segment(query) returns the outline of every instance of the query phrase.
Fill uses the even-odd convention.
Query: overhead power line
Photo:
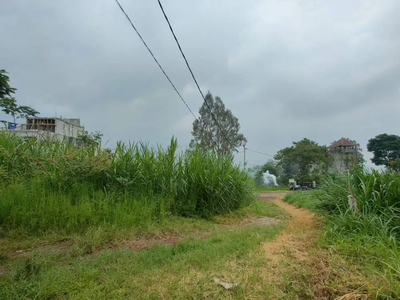
[[[197,118],[191,109],[177,89],[151,50],[133,23],[130,18],[121,5],[118,0],[115,0],[121,11],[125,16],[130,24],[152,57],[179,97],[196,120]],[[221,128],[210,107],[207,102],[203,93],[201,90],[199,85],[189,64],[171,25],[162,5],[160,0],[158,0],[159,5],[168,24],[171,32],[175,40],[188,68],[193,79],[205,103],[209,110],[214,121],[227,142],[232,145]],[[257,151],[247,148],[244,149],[260,154],[272,157],[274,156],[268,154]],[[239,151],[235,149],[236,153]],[[239,152],[242,153],[243,151]]]
[[[246,147],[246,150],[256,153],[259,153],[257,154],[268,156],[273,158],[275,156],[272,156],[272,155],[261,152],[254,150],[251,149]]]
[[[121,5],[118,0],[115,0],[118,5],[120,9],[127,19],[132,27],[135,31],[144,45],[145,46],[152,57],[171,85],[182,101],[193,116],[196,120],[197,118],[189,106],[183,98],[171,80],[162,67],[145,41],[134,25],[130,18],[125,11]]]
[[[226,136],[224,132],[221,128],[216,118],[211,109],[211,108],[207,102],[203,93],[201,90],[196,78],[189,64],[177,38],[175,34],[171,24],[165,12],[161,2],[162,1],[158,0],[158,3],[167,23],[179,49],[183,58],[192,77],[196,85],[198,90],[203,98],[204,102],[208,108],[213,119],[222,134],[227,142],[233,146],[231,142]],[[237,152],[238,150],[235,149],[235,146],[234,148]]]

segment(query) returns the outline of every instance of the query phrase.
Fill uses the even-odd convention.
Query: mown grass
[[[197,219],[190,226],[180,217],[171,216],[182,220],[177,228],[165,227],[165,233],[172,229],[175,233],[187,234],[185,240],[174,246],[159,245],[143,251],[133,252],[128,249],[113,251],[105,250],[94,256],[79,252],[73,246],[65,251],[57,248],[35,247],[23,255],[14,257],[15,248],[10,252],[10,246],[3,245],[4,260],[0,267],[5,273],[0,278],[0,299],[27,298],[48,299],[52,298],[61,299],[97,299],[101,298],[114,299],[128,298],[137,299],[158,299],[167,298],[171,299],[226,298],[242,299],[248,297],[266,297],[277,288],[259,276],[260,270],[267,262],[259,246],[261,242],[272,239],[280,230],[281,226],[250,226],[227,229],[218,224],[237,224],[240,220],[253,216],[276,216],[283,213],[271,203],[258,201],[247,207],[223,216],[219,216],[217,221]],[[213,282],[214,276],[230,281],[239,283],[238,287],[232,290],[225,290]],[[205,239],[196,239],[191,234],[210,230],[215,231]]]
[[[321,240],[320,245],[325,248],[345,259],[349,265],[357,266],[357,272],[362,281],[358,283],[359,289],[371,298],[400,298],[400,246],[398,241],[399,233],[399,214],[397,210],[399,202],[395,200],[398,194],[398,185],[400,181],[400,175],[395,173],[355,170],[347,175],[331,175],[327,177],[320,190],[311,192],[299,192],[286,195],[284,200],[293,204],[315,210],[325,215],[325,232]],[[358,215],[348,208],[347,197],[350,185],[351,191],[356,197],[360,211]],[[350,285],[351,282],[336,282],[337,288],[341,285]],[[344,266],[335,266],[339,269]]]

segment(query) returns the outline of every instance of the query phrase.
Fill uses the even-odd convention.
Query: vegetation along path
[[[178,225],[173,234],[168,231],[160,232],[157,239],[141,237],[130,240],[120,240],[90,251],[79,251],[79,243],[71,238],[67,247],[57,248],[57,244],[46,245],[28,242],[19,243],[12,247],[11,243],[0,243],[0,249],[3,253],[3,266],[0,273],[0,299],[28,298],[47,299],[214,299],[365,299],[369,298],[363,284],[369,281],[354,266],[322,246],[319,240],[323,233],[322,218],[305,209],[283,202],[284,192],[263,192],[257,194],[257,199],[253,205],[238,212],[218,217],[213,226],[205,221],[195,221],[193,229],[187,229],[191,234],[178,233],[183,229]],[[224,284],[232,288],[225,289]],[[285,225],[280,220],[283,216]]]

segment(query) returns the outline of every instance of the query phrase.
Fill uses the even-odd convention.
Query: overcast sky
[[[203,91],[220,97],[239,120],[249,148],[273,155],[280,149],[306,137],[326,145],[343,137],[350,137],[360,143],[367,158],[372,157],[365,151],[367,140],[381,133],[399,134],[400,98],[400,1],[396,0],[309,0],[226,0],[212,1],[164,0],[163,5]],[[104,132],[104,138],[112,147],[118,140],[131,141],[145,140],[153,144],[167,145],[173,134],[183,148],[190,141],[193,118],[160,71],[113,0],[86,1],[78,0],[0,0],[0,69],[8,70],[12,86],[17,88],[16,99],[22,105],[29,105],[40,111],[42,116],[80,117],[87,130]],[[156,1],[120,0],[133,22],[189,105],[196,113],[202,104],[202,100],[182,59]],[[264,163],[268,157],[248,152],[247,157],[250,165]],[[1,112],[0,119],[7,118]]]

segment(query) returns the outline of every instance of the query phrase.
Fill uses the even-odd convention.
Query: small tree
[[[2,69],[0,72],[0,106],[5,113],[13,117],[14,124],[18,118],[24,118],[30,116],[34,116],[40,113],[33,108],[26,106],[18,106],[16,99],[12,95],[17,89],[10,87],[9,82],[9,78],[6,71]]]
[[[208,92],[205,98],[206,100],[201,107],[199,111],[200,117],[194,121],[192,134],[193,138],[190,143],[190,148],[199,147],[204,150],[212,151],[218,155],[232,155],[236,148],[246,144],[247,141],[243,134],[239,133],[240,127],[238,119],[234,116],[230,110],[226,108],[220,97],[213,98],[212,94]],[[212,115],[213,114],[218,123],[216,123]]]
[[[103,134],[102,133],[98,131],[90,133],[88,131],[84,131],[77,137],[83,142],[81,143],[85,146],[101,146],[101,142]]]

